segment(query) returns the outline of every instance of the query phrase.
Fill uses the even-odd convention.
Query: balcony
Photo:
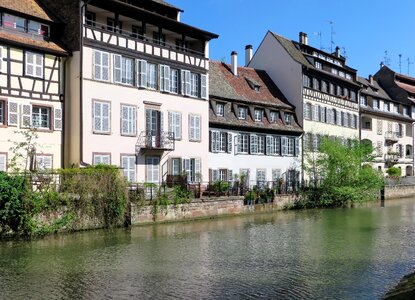
[[[395,152],[387,152],[389,153],[385,154],[385,164],[389,167],[390,167],[398,163],[399,161],[400,156],[399,153]]]
[[[136,146],[136,152],[138,153],[150,150],[165,151],[173,151],[175,148],[175,140],[173,132],[162,132],[146,131],[142,131],[137,141]]]
[[[152,38],[147,36],[121,29],[115,28],[113,31],[108,25],[96,22],[88,21],[88,23],[84,25],[84,38],[97,42],[123,48],[132,51],[148,55],[156,56],[165,59],[171,60],[183,64],[203,68],[208,70],[209,60],[204,53],[193,49],[189,45],[189,47],[180,46]]]
[[[401,133],[398,132],[388,131],[386,132],[385,133],[385,139],[386,143],[390,145],[390,144],[394,144],[394,143],[398,142],[399,138],[403,137],[402,136]]]

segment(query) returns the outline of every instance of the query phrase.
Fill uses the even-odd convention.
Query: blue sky
[[[347,1],[319,0],[290,0],[286,1],[272,0],[165,0],[184,10],[181,21],[187,24],[219,34],[219,39],[212,41],[210,45],[210,57],[215,60],[224,60],[230,63],[230,54],[234,49],[239,55],[239,63],[243,65],[245,45],[252,44],[255,52],[268,29],[289,39],[298,40],[298,33],[302,31],[307,33],[310,45],[317,48],[323,47],[330,52],[331,36],[331,22],[333,22],[333,50],[337,44],[346,54],[348,65],[358,70],[358,75],[366,77],[377,72],[380,62],[385,60],[385,51],[387,51],[387,65],[399,73],[399,54],[401,54],[401,73],[408,74],[408,59],[413,63],[409,65],[409,75],[415,77],[415,0],[351,0]]]

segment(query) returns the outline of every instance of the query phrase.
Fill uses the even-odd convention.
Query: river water
[[[102,230],[52,236],[33,241],[0,241],[0,299],[258,299],[379,299],[405,275],[415,270],[415,199],[386,201],[386,207],[365,204],[355,208],[278,212],[270,214],[253,215],[184,223],[165,224],[107,231]]]

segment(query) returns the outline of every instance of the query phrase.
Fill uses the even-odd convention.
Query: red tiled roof
[[[67,51],[55,43],[42,40],[34,39],[28,36],[19,35],[4,31],[0,31],[0,40],[7,42],[12,43],[31,48],[36,49],[55,54],[67,56],[68,52]]]
[[[53,21],[53,20],[45,11],[39,4],[36,0],[1,0],[0,3],[0,7],[5,8],[22,13],[28,15],[32,16],[48,21]]]
[[[291,109],[294,107],[289,104],[287,100],[265,71],[255,69],[246,67],[238,67],[238,76],[234,76],[231,71],[230,66],[224,63],[212,61],[210,64],[210,69],[209,73],[210,79],[210,95],[227,99],[242,100],[269,105],[278,106],[284,108]],[[258,92],[252,88],[249,82],[260,87]]]

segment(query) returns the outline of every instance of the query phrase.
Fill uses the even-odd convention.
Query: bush
[[[400,168],[395,167],[391,167],[386,170],[387,174],[391,177],[398,178],[396,177],[401,177],[402,172]]]

